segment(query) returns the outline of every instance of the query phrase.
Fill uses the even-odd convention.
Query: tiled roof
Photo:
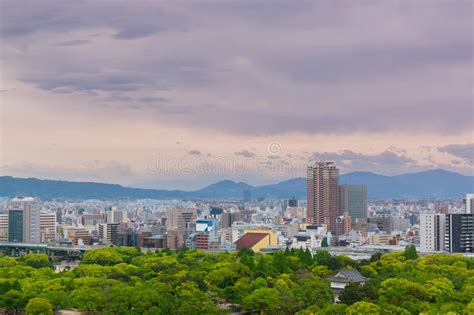
[[[245,247],[250,249],[263,239],[270,234],[264,233],[247,233],[235,242],[237,250],[242,248]]]
[[[358,270],[354,269],[341,269],[335,276],[331,277],[328,278],[329,281],[340,282],[364,282],[368,280],[369,279],[365,277],[358,272]]]

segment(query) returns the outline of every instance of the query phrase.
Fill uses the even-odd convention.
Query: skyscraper
[[[337,233],[336,220],[339,208],[338,192],[339,172],[333,162],[317,162],[313,165],[308,167],[307,172],[307,223],[311,225],[316,225],[320,226],[324,224],[327,226],[328,230],[335,234]]]
[[[367,208],[368,190],[366,185],[339,185],[339,215],[343,215],[346,211],[352,219],[353,223],[357,219],[363,219],[367,218]]]
[[[292,197],[292,198],[288,200],[288,206],[291,207],[297,207],[298,205],[298,200],[294,197]]]
[[[13,199],[7,204],[8,214],[8,240],[11,242],[40,243],[40,202],[39,198],[27,197],[18,197]]]
[[[474,252],[474,214],[465,214],[458,213],[454,214],[447,214],[445,224],[445,249],[450,252]]]
[[[420,246],[421,250],[430,251],[441,251],[444,249],[445,235],[445,214],[420,214]]]
[[[464,204],[465,213],[470,214],[474,214],[474,193],[468,193],[470,194],[466,194],[466,198],[463,200]]]

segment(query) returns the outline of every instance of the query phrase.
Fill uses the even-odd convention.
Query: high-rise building
[[[39,198],[29,197],[17,197],[8,202],[7,206],[8,212],[8,240],[11,242],[40,243],[40,202]]]
[[[294,197],[292,197],[292,198],[288,200],[288,206],[291,207],[298,207],[298,200]]]
[[[172,208],[167,210],[166,218],[166,225],[168,229],[179,229],[184,230],[188,228],[189,224],[195,220],[197,216],[196,209],[192,208]]]
[[[55,212],[53,213],[40,213],[40,239],[42,243],[46,243],[46,242],[55,240],[56,239],[56,235],[57,221],[56,214]]]
[[[469,193],[471,194],[466,194],[466,198],[463,200],[464,202],[465,213],[470,214],[474,214],[474,193]]]
[[[445,249],[450,252],[474,252],[474,214],[447,214],[445,224]]]
[[[103,239],[102,240],[110,243],[114,245],[118,245],[118,232],[119,224],[117,223],[107,223],[105,224],[100,224],[99,227],[99,237]]]
[[[445,233],[445,214],[420,214],[420,228],[419,232],[420,236],[420,249],[427,251],[444,251]]]
[[[91,243],[91,236],[88,230],[84,228],[74,228],[68,230],[68,236],[72,241],[73,245],[90,245]]]
[[[0,214],[0,242],[7,242],[8,240],[8,214]]]
[[[111,211],[106,211],[107,223],[126,223],[127,221],[127,211],[117,210],[114,208],[113,207]]]
[[[166,218],[167,236],[167,246],[172,249],[181,248],[186,246],[186,240],[188,236],[191,225],[196,220],[197,214],[196,209],[192,208],[172,208],[167,210]]]
[[[333,162],[317,162],[312,166],[308,167],[307,172],[307,223],[310,225],[318,225],[316,226],[326,225],[329,231],[333,233],[337,233],[336,221],[339,211],[338,185],[339,179],[339,169],[337,169]]]
[[[339,214],[342,215],[347,212],[354,222],[357,219],[362,219],[367,218],[367,208],[368,190],[366,185],[349,185],[339,185]]]

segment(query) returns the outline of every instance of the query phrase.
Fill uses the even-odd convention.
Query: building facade
[[[8,215],[8,238],[9,242],[40,243],[40,199],[32,197],[16,197],[7,203]]]
[[[338,182],[339,184],[339,169],[337,169],[333,162],[317,162],[312,166],[308,167],[307,172],[307,223],[311,225],[315,225],[319,226],[326,225],[329,231],[335,234],[337,233],[336,221],[339,211]]]
[[[453,252],[463,253],[468,252],[474,252],[474,214],[446,214],[445,229],[445,247],[446,251]]]
[[[354,222],[357,219],[363,219],[367,218],[367,210],[368,190],[366,185],[339,185],[339,214],[341,215],[347,212]]]
[[[421,214],[420,217],[420,249],[426,251],[444,251],[445,235],[445,214]]]

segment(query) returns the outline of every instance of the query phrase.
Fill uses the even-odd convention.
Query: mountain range
[[[44,199],[64,198],[77,199],[109,199],[120,198],[143,199],[216,199],[220,198],[233,199],[241,199],[244,190],[250,190],[252,197],[267,197],[288,198],[293,196],[302,199],[306,199],[306,178],[295,178],[274,184],[259,186],[253,186],[243,182],[236,182],[229,180],[220,181],[198,190],[192,191],[131,188],[115,184],[50,180],[45,180],[33,178],[17,178],[9,176],[0,176],[0,197],[12,197],[22,195],[38,196]],[[368,186],[369,198],[373,199],[431,198],[437,199],[450,198],[461,198],[467,193],[474,192],[474,176],[468,176],[439,169],[393,176],[380,175],[369,172],[354,172],[340,175],[340,184],[364,184]]]

